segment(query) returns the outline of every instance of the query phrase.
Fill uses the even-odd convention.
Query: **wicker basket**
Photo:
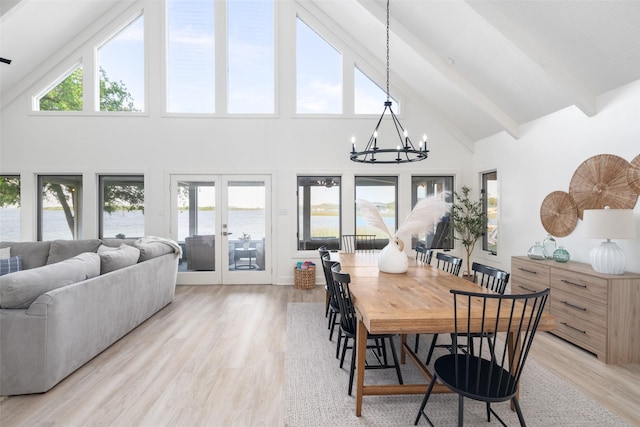
[[[299,289],[311,289],[315,287],[316,281],[316,270],[315,266],[309,266],[309,269],[302,269],[294,268],[294,288]]]

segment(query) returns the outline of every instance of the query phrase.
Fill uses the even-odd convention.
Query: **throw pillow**
[[[100,257],[95,253],[88,252],[66,260],[53,264],[0,276],[0,308],[27,308],[41,295],[49,291],[98,276],[100,272]]]
[[[7,248],[0,248],[0,259],[7,259],[11,257],[10,252],[10,247],[5,247]]]
[[[2,276],[11,273],[17,272],[22,270],[22,256],[17,256],[4,259],[0,259],[0,276]]]
[[[101,243],[100,239],[88,239],[84,240],[55,240],[51,242],[51,246],[47,263],[47,265],[59,262],[73,257],[86,252],[96,252]]]
[[[100,257],[101,263],[101,274],[103,274],[129,266],[137,263],[140,255],[140,250],[136,248],[123,243],[117,248],[110,247],[103,245],[99,247],[97,252]]]
[[[12,256],[23,256],[23,269],[26,270],[43,266],[47,263],[51,242],[49,241],[44,241],[40,242],[0,242],[0,247],[5,248],[10,247]]]
[[[174,248],[164,243],[160,242],[150,242],[148,243],[135,243],[134,246],[140,250],[140,255],[139,262],[141,262],[155,258],[165,254],[172,253]]]

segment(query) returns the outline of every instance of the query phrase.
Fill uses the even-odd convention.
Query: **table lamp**
[[[608,206],[603,209],[591,209],[583,211],[583,216],[585,235],[588,238],[603,238],[607,240],[593,248],[590,253],[590,259],[592,267],[596,272],[607,274],[623,274],[625,270],[626,262],[624,253],[620,247],[610,239],[634,239],[637,237],[634,222],[633,209],[610,209]]]

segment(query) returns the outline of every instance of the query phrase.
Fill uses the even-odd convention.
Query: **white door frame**
[[[170,181],[171,204],[170,211],[170,237],[178,242],[178,207],[177,202],[179,181],[190,181],[213,182],[216,188],[215,195],[215,210],[220,213],[215,215],[215,271],[178,271],[177,284],[211,285],[216,284],[272,284],[272,258],[271,254],[272,240],[272,218],[271,175],[263,174],[240,174],[236,175],[228,174],[170,174]],[[229,248],[229,236],[223,234],[229,229],[223,228],[224,224],[228,224],[228,202],[227,198],[229,182],[236,182],[239,181],[260,181],[265,183],[265,238],[264,242],[265,264],[263,270],[229,270],[230,265]],[[230,231],[234,233],[231,238],[236,238],[241,231]]]

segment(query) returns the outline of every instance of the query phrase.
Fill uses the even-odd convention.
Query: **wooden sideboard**
[[[512,257],[511,270],[511,293],[523,293],[551,288],[548,307],[556,322],[556,328],[552,333],[597,355],[598,359],[608,364],[640,363],[640,274],[626,273],[619,275],[608,275],[595,272],[589,264],[575,262],[561,263],[551,260],[532,260],[525,256]]]

